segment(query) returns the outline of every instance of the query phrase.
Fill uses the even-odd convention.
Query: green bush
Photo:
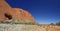
[[[34,23],[29,21],[21,21],[14,19],[10,22],[4,22],[0,21],[0,23],[9,24],[23,24],[34,25]]]

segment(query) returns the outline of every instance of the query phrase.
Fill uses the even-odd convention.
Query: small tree
[[[60,22],[57,22],[56,25],[60,26]]]
[[[49,24],[52,25],[56,25],[53,23]]]

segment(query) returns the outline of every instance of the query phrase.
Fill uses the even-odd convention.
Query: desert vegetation
[[[57,22],[56,25],[60,26],[60,22]]]
[[[5,22],[0,22],[0,31],[60,31],[60,26],[52,23],[50,24],[38,24],[38,22],[35,26],[34,23],[28,22],[30,21],[25,22],[17,20],[14,20],[10,22],[7,22],[3,23]],[[58,22],[57,24],[59,24]]]
[[[55,24],[53,23],[49,24],[52,25],[60,26],[60,22],[58,22],[56,23]]]
[[[10,22],[6,22],[0,21],[0,24],[23,24],[34,25],[34,23],[29,21],[25,22],[27,21],[23,22],[25,21],[13,20]]]
[[[22,24],[0,24],[0,31],[60,31],[60,26],[56,26],[48,25],[39,25],[41,26],[35,25],[28,25],[24,24],[26,25]]]

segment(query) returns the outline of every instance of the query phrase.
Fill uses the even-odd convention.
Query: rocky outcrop
[[[0,0],[0,21],[6,22],[10,22],[11,20],[16,19],[20,21],[26,22],[26,21],[35,23],[34,19],[31,14],[27,11],[20,8],[13,8],[6,2],[4,1],[6,0]]]

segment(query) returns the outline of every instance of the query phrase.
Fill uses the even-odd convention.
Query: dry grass
[[[44,25],[40,26],[36,25],[30,25],[18,24],[0,24],[0,31],[60,31],[60,26],[56,26],[48,25]]]

